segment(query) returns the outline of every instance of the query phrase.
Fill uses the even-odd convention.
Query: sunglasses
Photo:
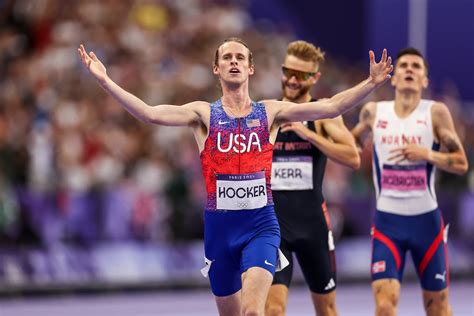
[[[305,72],[292,69],[282,66],[282,69],[283,75],[289,79],[293,76],[295,76],[296,79],[302,81],[308,80],[308,79],[316,74],[315,72]]]

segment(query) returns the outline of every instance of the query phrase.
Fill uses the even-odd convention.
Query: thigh
[[[259,267],[252,267],[242,274],[242,314],[245,314],[250,311],[260,313],[257,315],[263,315],[265,306],[265,304],[272,281],[273,275],[266,269]]]
[[[280,250],[287,259],[289,261],[289,265],[287,267],[280,271],[276,272],[275,273],[273,280],[273,284],[276,285],[282,285],[287,288],[289,288],[291,283],[293,270],[293,255],[288,243],[282,236],[281,242],[280,245]]]
[[[413,236],[410,245],[413,261],[420,279],[421,285],[424,290],[438,292],[448,287],[449,283],[449,272],[447,254],[447,228],[445,228],[441,214],[438,209],[432,212],[418,216],[417,221],[418,230],[413,230]]]
[[[280,232],[278,223],[273,208],[265,208],[255,214],[252,232],[248,234],[241,250],[240,272],[243,273],[253,267],[259,267],[269,271],[273,277],[278,265],[278,249],[280,245]]]
[[[206,212],[205,249],[205,256],[210,283],[213,294],[218,297],[224,297],[229,296],[237,292],[241,289],[240,256],[230,246],[231,236],[226,235],[226,232],[222,231],[221,227],[226,219],[222,214],[217,214]]]
[[[406,223],[405,222],[407,218],[397,215],[376,211],[374,225],[372,228],[372,249],[371,272],[372,280],[391,279],[396,279],[400,282],[402,281],[406,255],[406,237],[408,234],[405,230]]]
[[[209,269],[209,278],[212,291],[215,296],[220,297],[232,295],[240,290],[242,286],[241,281],[241,275],[239,266],[232,260],[228,260],[231,259],[222,252],[221,255],[215,256],[210,257],[214,259],[208,259],[211,261]]]
[[[323,226],[313,228],[316,232],[305,238],[298,241],[295,246],[295,253],[306,281],[311,291],[318,294],[326,294],[336,289],[336,272],[335,253],[334,242],[332,236],[332,232],[325,226]]]
[[[217,296],[215,297],[216,303],[218,309],[219,315],[224,316],[241,316],[241,291],[239,291],[231,295],[218,297]]]
[[[289,290],[288,287],[283,284],[272,284],[267,297],[265,309],[266,309],[266,314],[271,315],[278,315],[285,314],[286,307],[288,299],[288,294]]]
[[[243,273],[249,269],[253,267],[259,267],[268,271],[273,276],[275,273],[278,263],[278,249],[280,242],[280,238],[278,234],[274,236],[257,236],[252,239],[244,248],[242,252],[242,256],[240,268],[240,272]]]
[[[372,290],[377,306],[388,304],[394,308],[396,308],[399,300],[400,294],[400,282],[395,279],[385,279],[381,280],[377,280],[372,282]]]

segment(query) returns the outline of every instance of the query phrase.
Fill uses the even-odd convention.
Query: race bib
[[[308,156],[294,156],[292,157],[274,157],[272,165],[272,177],[271,186],[272,190],[309,190],[313,189],[313,168],[312,157]]]
[[[382,170],[381,186],[383,195],[389,195],[397,197],[418,196],[423,194],[427,187],[427,177],[426,166],[425,164],[415,165],[385,165],[384,163]]]
[[[265,177],[265,173],[262,171],[257,173],[232,175],[226,174],[220,174],[216,175],[216,202],[217,209],[230,210],[243,210],[260,208],[267,205],[267,197]]]

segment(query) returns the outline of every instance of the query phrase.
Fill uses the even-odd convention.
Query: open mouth
[[[286,88],[290,90],[294,90],[295,91],[300,90],[301,86],[300,88],[300,85],[296,85],[286,84]]]
[[[414,78],[410,76],[406,76],[408,77],[405,77],[405,81],[412,82],[414,81]]]
[[[233,73],[237,74],[240,73],[240,70],[236,68],[230,68],[232,69],[228,72]]]

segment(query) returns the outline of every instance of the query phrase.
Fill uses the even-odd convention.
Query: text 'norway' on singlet
[[[389,151],[404,147],[412,144],[432,150],[439,150],[439,143],[435,143],[432,124],[431,109],[434,101],[426,100],[421,100],[414,111],[407,118],[399,118],[396,113],[394,101],[377,102],[373,131],[373,178],[377,196],[377,209],[388,212],[401,215],[418,215],[437,208],[437,202],[434,188],[435,168],[432,164],[425,162],[412,162],[405,160],[398,163],[388,160],[393,154]]]

